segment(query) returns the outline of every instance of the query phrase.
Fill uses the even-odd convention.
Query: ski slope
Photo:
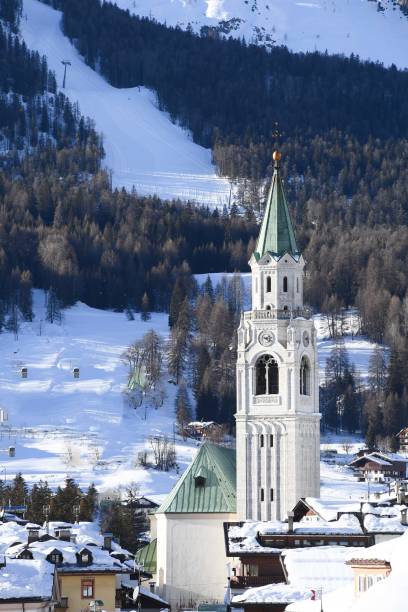
[[[286,45],[291,50],[300,52],[316,50],[333,54],[358,54],[361,58],[381,62],[388,66],[394,63],[399,68],[408,68],[408,19],[393,0],[383,0],[379,2],[371,0],[114,0],[118,6],[139,15],[154,18],[168,25],[179,25],[185,28],[190,23],[194,31],[199,32],[202,26],[219,27],[228,36],[245,37],[246,41],[269,46],[273,44]]]
[[[24,0],[23,17],[21,21],[22,35],[28,47],[46,56],[50,68],[56,72],[58,83],[62,84],[63,68],[60,61],[67,60],[71,62],[68,72],[65,92],[72,102],[78,102],[81,112],[94,120],[97,131],[103,134],[106,154],[105,166],[113,172],[112,179],[114,187],[131,190],[133,186],[140,195],[157,195],[164,199],[179,198],[183,200],[193,200],[211,206],[222,206],[229,198],[230,186],[227,180],[217,176],[211,161],[211,151],[194,143],[187,132],[171,122],[168,116],[156,107],[154,93],[144,88],[117,89],[108,84],[102,77],[85,64],[75,49],[63,35],[60,28],[61,13],[35,0]]]

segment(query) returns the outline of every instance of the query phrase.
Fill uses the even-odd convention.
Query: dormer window
[[[198,470],[194,476],[194,480],[195,486],[196,488],[200,487],[204,487],[206,482],[207,477],[207,473],[205,467],[201,466]]]
[[[78,560],[81,565],[88,565],[92,563],[92,556],[89,550],[85,549],[81,550],[78,556]]]
[[[51,563],[55,564],[56,565],[61,565],[63,561],[63,557],[61,552],[57,550],[54,550],[48,555],[47,560]]]
[[[33,555],[31,551],[27,549],[25,549],[18,555],[18,559],[29,560],[33,560]]]

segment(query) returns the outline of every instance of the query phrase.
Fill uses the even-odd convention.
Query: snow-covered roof
[[[365,455],[356,458],[349,463],[350,466],[352,466],[359,463],[366,462],[370,462],[383,466],[392,466],[392,462],[391,461],[379,456],[376,454],[372,453],[372,454]]]
[[[284,562],[288,577],[288,581],[292,584],[298,587],[308,588],[323,588],[325,592],[331,591],[351,584],[353,580],[353,574],[351,568],[345,564],[350,555],[359,554],[361,548],[353,548],[338,546],[324,546],[301,549],[292,549],[283,551]]]
[[[155,593],[150,591],[150,590],[145,587],[141,586],[138,586],[134,589],[133,594],[133,600],[135,601],[138,597],[139,595],[145,597],[152,599],[164,605],[163,606],[163,607],[168,608],[170,607],[168,603],[163,599]]]
[[[395,546],[396,539],[391,539],[384,542],[365,548],[349,550],[346,555],[346,562],[349,562],[353,560],[364,561],[369,561],[376,560],[390,562],[392,552]]]
[[[407,608],[408,548],[408,532],[402,536],[394,540],[390,556],[390,561],[392,570],[389,576],[383,580],[376,583],[364,593],[361,596],[350,609],[350,612],[406,612]]]
[[[305,502],[322,518],[327,521],[335,521],[340,513],[355,512],[359,512],[361,507],[361,502],[356,500],[338,499],[325,499],[309,497],[305,497]]]
[[[6,566],[0,569],[0,602],[9,599],[21,598],[29,600],[34,599],[40,599],[44,600],[52,598],[53,582],[54,566],[46,561],[39,560],[33,561],[23,560],[7,559]]]
[[[386,560],[390,562],[392,570],[389,576],[377,582],[365,592],[360,594],[358,598],[354,597],[354,593],[351,587],[334,591],[323,597],[324,612],[406,612],[407,608],[408,548],[408,532],[402,536],[359,552],[360,557]],[[320,602],[303,601],[305,602],[296,602],[287,607],[287,612],[320,612]]]
[[[254,604],[265,603],[288,603],[309,598],[313,595],[310,588],[303,589],[289,584],[279,583],[281,584],[275,584],[247,589],[244,593],[234,596],[232,600],[233,605],[244,603],[250,603]]]
[[[51,538],[44,541],[38,540],[28,544],[27,539],[28,534],[27,529],[13,522],[0,523],[0,552],[14,559],[27,549],[32,553],[34,560],[45,560],[55,550],[61,552],[63,559],[63,565],[59,567],[59,571],[67,570],[70,565],[70,571],[74,571],[74,565],[79,570],[86,568],[95,571],[130,571],[124,565],[107,550],[102,549],[104,538],[99,532],[99,528],[96,523],[88,522],[81,522],[74,525],[58,522],[50,522],[48,529],[51,533],[56,529],[70,529],[71,533],[75,537],[75,541],[67,541]],[[77,565],[77,556],[85,549],[89,550],[92,557],[92,564],[85,566]],[[112,552],[116,554],[123,554],[125,558],[131,558],[133,555],[112,541]],[[40,529],[40,537],[46,533],[45,526]]]
[[[3,554],[6,552],[9,547],[18,542],[23,543],[27,542],[27,533],[26,528],[14,522],[7,522],[5,523],[0,523],[0,553]]]
[[[267,521],[263,522],[251,521],[247,521],[242,525],[230,525],[228,529],[229,553],[260,552],[273,552],[279,549],[263,545],[259,540],[259,536],[269,536],[282,534],[289,535],[289,529],[288,523],[277,521]],[[354,514],[345,514],[340,516],[339,520],[332,521],[294,522],[293,529],[290,534],[299,535],[364,535],[358,519]]]
[[[407,530],[407,526],[402,525],[401,518],[397,516],[391,517],[378,516],[370,514],[367,514],[364,518],[364,527],[367,533],[395,533],[402,534]]]

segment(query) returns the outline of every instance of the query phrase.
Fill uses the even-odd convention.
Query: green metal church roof
[[[261,259],[266,253],[280,257],[286,252],[294,256],[298,256],[300,254],[298,249],[290,215],[286,200],[279,168],[279,157],[276,158],[274,172],[259,236],[255,251],[255,256],[257,260]]]
[[[136,562],[143,566],[144,570],[149,573],[154,574],[156,573],[157,565],[157,539],[154,539],[148,544],[136,552],[135,556]]]
[[[235,449],[226,448],[206,442],[202,446],[194,460],[157,511],[157,513],[232,513],[236,511],[236,456]]]

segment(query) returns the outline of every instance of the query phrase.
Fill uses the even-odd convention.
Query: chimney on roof
[[[28,541],[27,539],[28,544],[30,544],[39,540],[39,528],[37,528],[31,527],[33,528],[28,528]]]
[[[154,581],[150,581],[149,583],[150,591],[151,593],[155,593],[155,583]]]
[[[405,508],[401,510],[401,524],[404,526],[408,526],[408,508]]]
[[[103,536],[103,541],[104,539],[103,545],[103,549],[109,551],[110,553],[112,549],[113,535],[112,533],[104,533]]]
[[[55,529],[55,535],[59,540],[69,542],[71,541],[71,529],[68,527],[60,527]]]
[[[294,527],[294,513],[293,511],[289,511],[288,514],[288,533],[293,533]]]

